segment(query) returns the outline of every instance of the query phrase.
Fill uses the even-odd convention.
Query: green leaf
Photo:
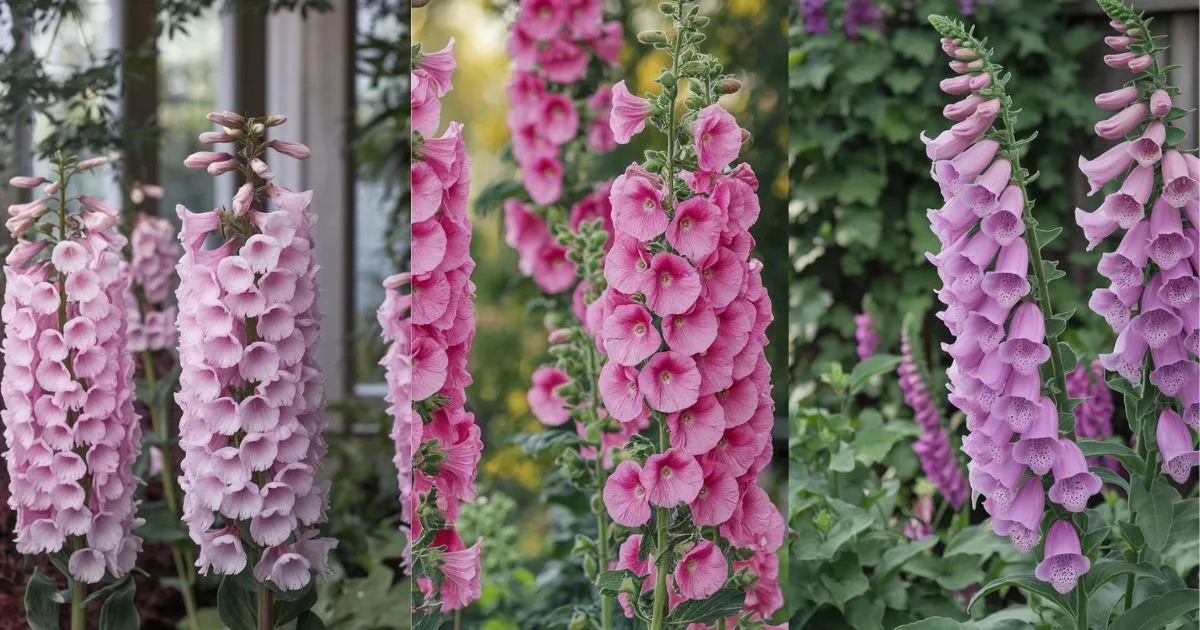
[[[1139,630],[1149,628],[1161,628],[1171,621],[1180,620],[1183,616],[1196,611],[1200,606],[1200,592],[1194,589],[1179,589],[1150,597],[1118,617],[1113,624],[1109,626],[1110,630]]]
[[[24,599],[26,617],[32,630],[59,630],[59,612],[58,605],[53,598],[57,596],[59,592],[56,583],[48,576],[35,567],[27,581]]]
[[[530,433],[517,435],[512,439],[513,443],[520,446],[527,455],[536,455],[544,451],[566,446],[575,446],[587,443],[574,431],[554,430],[549,430],[536,433]]]
[[[101,608],[99,625],[100,630],[124,630],[141,627],[137,608],[134,602],[135,590],[135,584],[132,579],[121,581],[122,586],[111,593],[105,601]]]
[[[1137,564],[1121,561],[1103,560],[1095,563],[1084,577],[1085,590],[1089,597],[1105,584],[1121,576],[1131,574],[1143,577],[1148,577],[1161,581],[1161,574],[1153,565],[1144,562]]]
[[[741,609],[745,600],[745,591],[739,588],[723,587],[710,597],[702,600],[689,600],[679,604],[668,616],[666,620],[668,626],[679,627],[685,627],[690,624],[709,624],[718,619],[737,614]]]
[[[295,630],[325,630],[326,626],[319,616],[309,610],[298,617]],[[440,610],[437,614],[438,621],[440,621]]]
[[[882,416],[875,410],[869,408],[860,414],[858,427],[855,432],[852,446],[855,454],[871,464],[883,462],[893,447],[906,438],[914,438],[920,435],[921,429],[915,422],[905,421],[885,422]]]
[[[850,375],[850,394],[853,395],[859,392],[872,377],[892,371],[899,365],[902,357],[891,355],[875,355],[855,365]]]
[[[443,616],[439,606],[437,609],[430,611],[422,611],[422,615],[414,612],[412,630],[438,630],[441,624]],[[313,626],[311,630],[316,630],[324,627],[323,626]],[[296,630],[302,630],[298,622]]]
[[[165,502],[161,501],[151,501],[140,504],[138,508],[138,516],[146,521],[133,532],[141,537],[147,542],[152,543],[172,544],[188,539],[187,531],[182,527],[179,517],[171,514]]]
[[[831,457],[829,468],[833,472],[847,473],[853,470],[855,466],[855,451],[850,445],[844,442],[840,442],[840,446],[838,452]]]
[[[1033,593],[1042,596],[1042,598],[1056,606],[1062,611],[1067,612],[1060,595],[1047,583],[1042,581],[1031,575],[1012,575],[998,578],[988,583],[972,596],[967,608],[969,610],[973,608],[976,603],[987,595],[1004,587],[1018,587],[1025,594]]]
[[[218,589],[217,604],[220,619],[231,630],[256,630],[257,626],[256,592],[245,588],[236,575],[223,577]]]
[[[882,620],[887,607],[883,600],[869,596],[862,596],[852,600],[847,604],[845,612],[846,621],[856,630],[883,630]]]
[[[935,537],[930,537],[922,540],[905,541],[886,550],[875,570],[877,575],[882,575],[884,579],[888,579],[896,572],[900,571],[905,563],[914,557],[934,547],[940,541]]]
[[[1095,457],[1105,455],[1113,456],[1119,460],[1128,472],[1132,474],[1142,474],[1145,464],[1141,457],[1126,445],[1116,442],[1104,442],[1088,439],[1080,439],[1076,442],[1086,457]]]
[[[638,594],[641,590],[642,579],[633,572],[627,569],[604,572],[597,576],[595,583],[601,595],[610,596],[615,596],[621,591],[623,586],[626,587],[626,591],[630,591]]]
[[[297,596],[289,599],[277,598],[274,603],[275,625],[281,627],[311,609],[317,603],[317,590],[311,582]]]
[[[922,66],[927,66],[935,60],[940,52],[935,40],[924,29],[902,28],[895,32],[890,41],[891,47],[900,55],[918,61]]]
[[[1040,248],[1045,248],[1050,243],[1054,241],[1063,231],[1063,227],[1057,227],[1050,229],[1034,228]]]
[[[133,579],[128,575],[124,577],[90,593],[85,599],[85,604],[89,604],[94,601],[102,601],[111,593],[119,589],[124,587],[124,583]]]
[[[1146,491],[1141,484],[1133,484],[1131,489],[1130,508],[1134,516],[1134,522],[1142,532],[1149,547],[1160,552],[1165,545],[1169,536],[1174,515],[1174,503],[1180,499],[1179,495],[1171,485],[1161,477],[1155,477],[1150,490]]]
[[[1122,477],[1117,474],[1107,467],[1094,466],[1089,468],[1092,473],[1097,475],[1104,483],[1116,486],[1124,490],[1128,495],[1130,488],[1129,483]]]
[[[1063,366],[1064,371],[1067,372],[1074,370],[1078,362],[1078,357],[1073,347],[1068,343],[1064,341],[1059,341],[1058,346]]]
[[[1187,135],[1185,128],[1174,126],[1167,126],[1166,135],[1164,142],[1164,146],[1171,147],[1177,146],[1183,142]]]

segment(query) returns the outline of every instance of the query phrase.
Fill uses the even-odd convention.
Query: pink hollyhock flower
[[[436,91],[437,96],[441,98],[452,89],[451,77],[457,65],[454,55],[455,40],[452,36],[442,50],[432,53],[423,53],[412,74],[429,80]]]
[[[700,489],[695,498],[689,505],[694,523],[703,526],[714,526],[721,525],[730,519],[737,509],[740,500],[739,489],[734,470],[721,462],[713,460],[701,461],[704,475]]]
[[[554,39],[537,54],[537,61],[547,79],[552,82],[562,84],[569,84],[574,83],[583,77],[586,72],[588,61],[588,56],[586,51],[566,37],[560,36]]]
[[[577,133],[579,122],[578,114],[571,99],[566,94],[552,93],[544,96],[540,104],[539,129],[546,139],[557,145],[563,145],[574,137]]]
[[[569,8],[568,3],[561,0],[527,0],[521,3],[518,19],[527,33],[540,41],[548,41],[555,37],[565,25],[569,16]]]
[[[629,527],[638,527],[650,521],[651,512],[647,491],[641,479],[643,470],[635,461],[622,461],[608,478],[603,493],[603,499],[608,513],[616,523]]]
[[[668,413],[680,411],[696,403],[700,384],[700,375],[692,358],[672,350],[655,354],[642,369],[638,376],[638,388],[651,408]]]
[[[682,254],[692,260],[700,260],[713,253],[718,245],[723,224],[720,208],[703,197],[692,197],[677,205],[674,216],[666,230],[666,238],[671,245]]]
[[[1058,520],[1050,527],[1047,535],[1044,558],[1037,566],[1035,572],[1037,579],[1050,583],[1058,593],[1065,594],[1073,590],[1079,579],[1090,570],[1090,561],[1082,553],[1078,534],[1069,520]]]
[[[708,540],[701,540],[682,556],[674,571],[674,579],[681,595],[686,599],[694,600],[705,599],[716,593],[723,585],[728,574],[728,563],[718,547]]]
[[[641,485],[645,488],[647,498],[649,502],[660,507],[670,508],[696,499],[703,482],[703,472],[699,463],[691,456],[678,449],[672,448],[665,452],[650,456],[640,472]]]
[[[613,247],[605,258],[604,275],[610,287],[625,294],[644,293],[652,280],[650,272],[651,255],[637,239],[618,233],[615,237]]]
[[[534,159],[530,164],[523,166],[524,181],[531,198],[537,205],[545,206],[554,203],[562,195],[562,183],[563,167],[559,160],[551,156],[541,156]]]
[[[699,111],[696,120],[689,130],[694,142],[700,168],[706,171],[720,172],[733,161],[739,154],[742,141],[742,132],[733,116],[720,105],[714,104]]]
[[[612,112],[609,120],[612,133],[618,144],[627,144],[633,136],[641,132],[645,129],[646,122],[652,112],[652,105],[647,99],[635,96],[630,93],[623,79],[612,87]]]
[[[645,289],[646,305],[655,313],[661,316],[672,315],[686,312],[696,303],[701,291],[701,281],[696,269],[683,258],[666,252],[660,252],[651,259],[649,272],[651,280]]]
[[[719,328],[719,318],[708,299],[700,298],[687,312],[664,317],[662,321],[663,336],[671,350],[689,355],[699,354],[707,350],[717,340]],[[749,328],[745,330],[746,339],[736,334],[724,339],[724,342],[736,347],[740,350],[748,336]],[[742,340],[741,345],[735,342]]]
[[[464,608],[481,596],[480,567],[481,546],[478,540],[470,549],[465,547],[457,532],[452,529],[438,530],[429,546],[434,547],[446,546],[446,550],[441,555],[443,563],[438,569],[445,575],[441,585],[442,611],[446,612]]]
[[[534,371],[532,378],[532,386],[528,393],[528,402],[533,413],[542,423],[548,426],[558,426],[564,424],[570,417],[569,409],[566,402],[556,391],[556,387],[570,382],[569,376],[562,370],[552,366],[543,366]]]
[[[602,401],[609,414],[615,419],[621,422],[630,422],[641,416],[645,409],[644,397],[639,385],[638,371],[630,366],[623,366],[614,361],[605,364],[600,373],[598,383]]]
[[[635,366],[654,354],[661,345],[661,337],[653,322],[652,317],[643,307],[637,304],[625,304],[614,309],[605,322],[603,332],[605,348],[611,360],[621,365]]]
[[[610,199],[613,211],[613,220],[619,230],[640,241],[648,241],[663,233],[668,228],[669,220],[662,205],[665,194],[664,190],[648,178],[628,173],[617,177],[611,188]]]
[[[724,434],[725,424],[724,412],[714,396],[703,396],[693,405],[676,413],[668,414],[667,421],[672,445],[683,452],[693,455],[702,455],[716,446]]]

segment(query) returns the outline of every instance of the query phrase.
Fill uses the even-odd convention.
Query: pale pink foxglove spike
[[[1170,112],[1172,105],[1172,100],[1169,94],[1166,90],[1160,89],[1151,94],[1150,103],[1150,110],[1152,115],[1159,117],[1165,116]]]
[[[311,150],[303,143],[276,139],[268,142],[268,146],[277,151],[283,154],[296,159],[306,159],[311,156]]]
[[[15,188],[24,189],[33,189],[41,185],[47,181],[46,177],[36,176],[15,176],[9,179],[9,185]]]
[[[236,128],[240,128],[245,122],[245,118],[238,114],[227,111],[219,111],[217,112],[211,112],[206,116],[207,120],[223,127]]]
[[[225,162],[230,160],[234,157],[228,153],[222,152],[201,151],[189,155],[184,161],[184,166],[188,168],[206,168],[215,163]]]

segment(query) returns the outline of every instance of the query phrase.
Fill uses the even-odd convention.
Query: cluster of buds
[[[901,362],[897,370],[904,401],[913,411],[915,420],[922,432],[920,438],[913,444],[913,448],[927,477],[938,489],[949,504],[956,510],[965,502],[969,493],[968,485],[946,431],[941,424],[941,416],[937,404],[930,395],[923,378],[922,370],[915,357],[907,329],[902,330],[901,343]],[[931,519],[931,515],[925,519],[927,525]]]
[[[14,188],[42,189],[42,196],[32,202],[9,206],[9,228],[16,243],[5,260],[4,327],[3,412],[9,480],[9,505],[16,511],[16,549],[23,554],[55,554],[68,549],[67,570],[74,581],[89,584],[100,582],[106,574],[118,579],[131,571],[143,541],[130,532],[137,526],[135,492],[138,482],[131,469],[140,452],[140,425],[134,409],[133,360],[127,346],[127,306],[131,274],[120,253],[127,240],[117,230],[118,213],[106,204],[85,195],[67,198],[70,177],[108,161],[104,158],[80,161],[56,154],[57,179],[19,176],[9,181]]]
[[[1104,253],[1097,269],[1111,284],[1094,292],[1088,305],[1107,320],[1118,335],[1113,352],[1100,356],[1104,368],[1118,373],[1135,385],[1141,383],[1150,356],[1149,382],[1181,409],[1168,408],[1159,419],[1159,448],[1163,457],[1163,473],[1184,484],[1200,458],[1185,424],[1196,432],[1200,415],[1200,288],[1200,157],[1178,150],[1184,131],[1173,123],[1187,113],[1172,106],[1172,95],[1178,93],[1155,59],[1163,50],[1151,35],[1143,17],[1117,0],[1102,3],[1117,34],[1105,38],[1105,43],[1116,52],[1103,57],[1109,67],[1129,70],[1135,76],[1127,86],[1095,97],[1097,107],[1116,113],[1094,125],[1099,138],[1121,141],[1094,159],[1080,158],[1079,166],[1087,178],[1093,195],[1115,180],[1119,185],[1094,212],[1076,209],[1076,222],[1084,231],[1090,250],[1122,230],[1117,249]]]
[[[1046,497],[1042,477],[1053,471],[1054,482],[1047,496],[1069,512],[1080,513],[1103,484],[1089,469],[1082,452],[1069,435],[1060,435],[1060,403],[1042,393],[1042,365],[1052,360],[1051,370],[1061,370],[1055,338],[1047,338],[1046,318],[1038,300],[1048,304],[1046,280],[1036,239],[1027,245],[1025,183],[1029,176],[1017,162],[1021,144],[1012,137],[1012,103],[1004,88],[1009,78],[990,59],[990,51],[955,21],[933,15],[930,20],[943,36],[942,47],[956,76],[940,82],[943,92],[964,97],[943,110],[954,125],[931,140],[921,135],[945,202],[942,208],[928,211],[932,229],[942,245],[939,252],[928,256],[943,283],[937,295],[946,308],[938,314],[956,340],[944,347],[954,360],[948,371],[951,403],[965,413],[968,433],[962,448],[971,458],[969,478],[972,489],[987,497],[984,504],[997,534],[1008,536],[1019,551],[1028,553],[1041,541]],[[1079,551],[1078,534],[1070,520],[1060,520],[1052,525],[1038,573],[1060,592],[1069,592],[1091,565]],[[1032,289],[1026,277],[1032,267],[1039,284],[1037,300],[1026,300]],[[1065,384],[1047,387],[1058,396],[1065,396]]]
[[[270,150],[303,160],[310,152],[302,144],[266,138],[268,130],[286,122],[283,116],[249,118],[230,112],[214,112],[207,118],[224,129],[200,135],[201,143],[233,144],[232,152],[202,152],[191,155],[184,164],[216,174],[237,171],[244,180],[228,208],[196,213],[177,205],[182,227],[179,237],[184,251],[177,268],[181,282],[177,290],[180,375],[180,444],[184,454],[180,484],[185,493],[182,516],[200,552],[196,564],[201,574],[233,575],[242,572],[250,559],[258,559],[253,572],[259,582],[274,584],[280,591],[296,591],[329,574],[328,553],[338,542],[320,536],[317,528],[325,519],[329,483],[315,481],[325,451],[324,376],[313,357],[322,317],[318,309],[311,192],[296,193],[276,184],[266,162]]]
[[[411,270],[389,280],[389,310],[385,329],[398,333],[385,361],[391,370],[406,370],[406,375],[389,375],[389,398],[394,410],[407,399],[410,408],[394,411],[397,457],[410,456],[413,482],[408,495],[413,569],[425,601],[414,603],[414,609],[451,611],[462,608],[480,597],[480,542],[466,548],[455,528],[460,502],[475,498],[474,483],[482,449],[481,430],[465,407],[465,391],[472,381],[466,365],[475,333],[474,286],[470,279],[475,263],[470,256],[471,223],[466,207],[471,174],[460,123],[451,122],[442,137],[431,137],[440,126],[440,99],[452,89],[451,76],[456,66],[452,40],[442,51],[423,55],[419,44],[413,48],[413,107],[423,109],[420,127],[414,123],[412,175],[413,186]],[[407,345],[408,364],[395,356],[397,346]],[[398,294],[407,287],[407,296]]]
[[[574,191],[584,155],[610,152],[616,145],[609,123],[612,106],[611,87],[592,78],[593,59],[613,67],[618,61],[622,40],[621,22],[604,20],[604,3],[600,0],[522,0],[510,34],[509,49],[515,66],[507,89],[510,106],[507,120],[514,158],[521,170],[522,181],[531,205],[514,197],[505,201],[506,242],[518,252],[520,273],[533,279],[543,292],[556,295],[576,287],[576,264],[567,258],[567,247],[552,236],[550,226],[568,222],[576,231],[581,222],[601,217],[609,222],[609,182],[600,183],[581,196]],[[560,216],[563,197],[571,198],[569,216]]]
[[[602,498],[614,521],[629,528],[645,527],[655,513],[658,530],[654,563],[622,562],[617,566],[649,577],[644,584],[655,589],[654,616],[684,600],[706,599],[728,584],[746,589],[744,609],[754,620],[764,620],[782,605],[775,551],[783,544],[784,520],[756,479],[772,458],[771,430],[775,422],[770,369],[764,354],[765,331],[772,318],[771,301],[762,283],[762,263],[749,256],[755,242],[749,231],[759,215],[758,181],[748,163],[734,164],[748,135],[716,99],[740,88],[713,57],[698,50],[707,22],[693,2],[662,3],[659,8],[675,25],[675,42],[658,30],[640,34],[638,39],[670,52],[672,63],[659,77],[663,92],[650,100],[630,94],[622,81],[614,86],[613,133],[621,142],[650,123],[668,135],[667,151],[648,151],[645,164],[633,164],[613,182],[611,197],[616,234],[603,266],[607,288],[587,309],[587,320],[608,360],[599,374],[599,393],[612,420],[643,426],[653,420],[660,428],[660,442],[655,449],[633,448],[607,481]],[[696,535],[682,555],[664,546],[664,525],[673,517],[672,527],[717,528],[716,543]],[[681,80],[690,79],[691,91],[683,117],[676,120],[675,101]],[[646,536],[626,539],[620,558],[637,560],[630,549],[649,544]],[[628,598],[621,599],[628,616],[635,612]]]

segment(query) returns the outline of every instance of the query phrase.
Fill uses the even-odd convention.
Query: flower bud
[[[234,157],[228,153],[220,152],[201,151],[189,155],[184,161],[184,166],[188,168],[195,168],[193,169],[205,168],[215,163],[231,160]]]
[[[227,111],[209,112],[206,118],[211,122],[226,127],[240,128],[245,123],[245,118],[238,114]]]
[[[9,181],[10,186],[21,189],[32,189],[38,187],[47,181],[45,177],[37,176],[14,176]]]
[[[638,41],[644,44],[653,44],[666,43],[667,39],[666,34],[660,30],[646,30],[638,33],[637,37]]]
[[[199,141],[204,144],[230,143],[235,139],[231,135],[223,131],[208,131],[200,134]]]
[[[742,84],[739,80],[732,78],[725,78],[718,83],[717,87],[720,94],[734,94],[741,90]]]
[[[101,156],[103,157],[97,157],[91,158],[81,161],[76,164],[76,170],[82,172],[106,164],[110,161],[109,157]]]
[[[238,168],[239,164],[238,160],[234,159],[229,159],[227,160],[214,162],[207,165],[207,171],[210,175],[217,176],[230,172]]]
[[[268,146],[283,154],[296,159],[307,159],[311,154],[310,149],[302,143],[282,140],[271,140],[268,144]]]

